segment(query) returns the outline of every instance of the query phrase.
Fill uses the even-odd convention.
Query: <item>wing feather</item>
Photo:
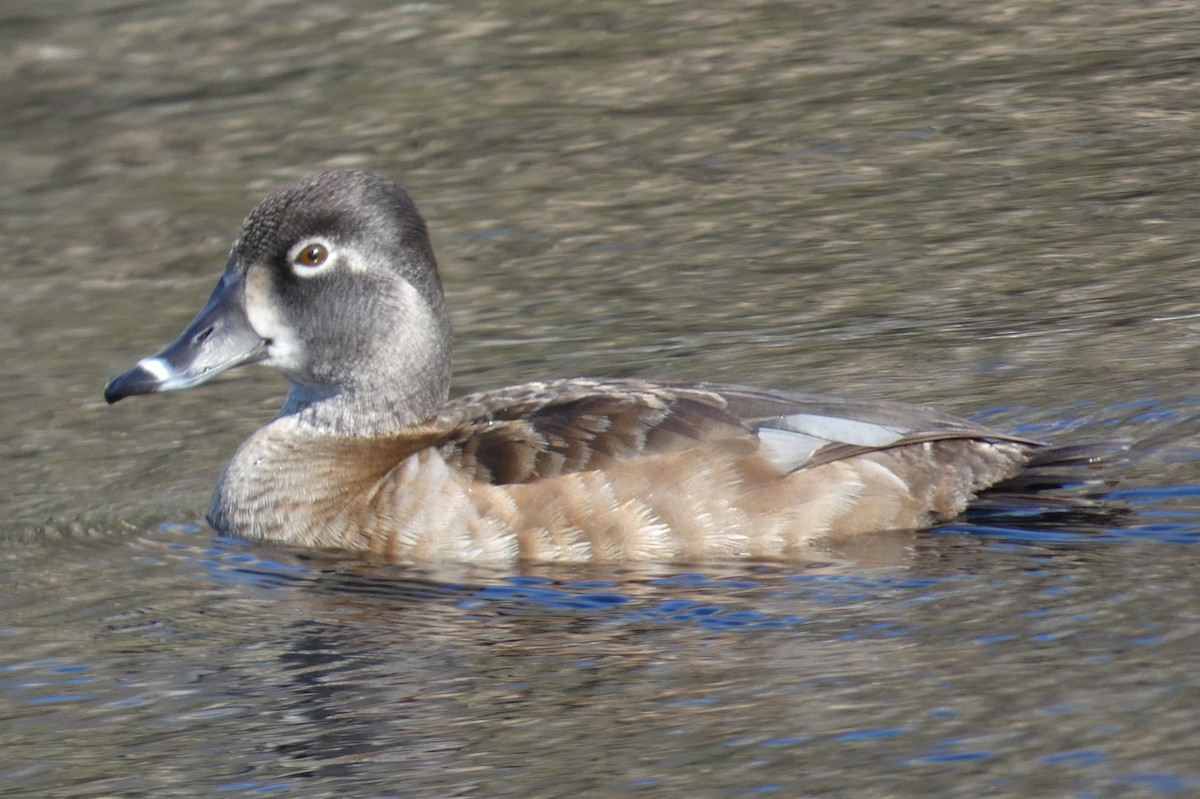
[[[756,452],[781,473],[789,473],[868,453],[929,442],[960,439],[1037,444],[928,409],[903,404],[767,391],[724,385],[686,386],[643,382],[578,379],[526,384],[499,391],[465,396],[449,403],[434,425],[445,432],[439,445],[444,457],[480,481],[496,484],[514,484],[610,467],[640,457],[695,448],[701,444],[743,456]]]

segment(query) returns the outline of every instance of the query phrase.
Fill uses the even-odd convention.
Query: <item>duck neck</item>
[[[375,437],[396,433],[425,423],[435,418],[448,395],[447,389],[434,390],[428,385],[412,386],[398,392],[395,384],[380,388],[357,387],[351,390],[343,389],[330,394],[307,387],[292,384],[280,412],[280,417],[292,417],[303,426],[335,435]]]
[[[432,326],[427,319],[420,337],[403,337],[383,343],[335,383],[316,387],[293,382],[279,415],[290,416],[303,425],[319,431],[339,435],[371,437],[389,435],[429,422],[438,415],[448,396],[451,377],[450,331],[448,322],[440,321]]]

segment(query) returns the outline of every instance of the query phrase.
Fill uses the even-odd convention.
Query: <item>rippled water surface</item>
[[[1,9],[0,182],[0,440],[5,466],[0,508],[0,785],[13,796],[993,796],[1127,797],[1200,794],[1200,568],[1197,368],[1200,11],[1191,3],[561,3],[13,2]],[[977,514],[940,530],[879,536],[818,563],[428,571],[219,540],[199,518],[219,469],[237,443],[274,413],[282,382],[252,371],[190,393],[103,406],[104,380],[170,340],[205,299],[243,214],[272,187],[328,166],[363,166],[403,180],[433,228],[456,324],[458,392],[546,376],[643,375],[846,392],[932,404],[1027,435],[1057,439],[1118,436],[1134,443],[1111,498],[1127,511],[1111,516]]]

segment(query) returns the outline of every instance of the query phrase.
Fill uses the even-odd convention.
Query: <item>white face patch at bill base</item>
[[[303,373],[306,362],[306,354],[303,342],[280,312],[272,299],[272,289],[269,277],[264,269],[252,268],[247,272],[244,299],[246,316],[252,329],[262,338],[270,342],[264,365],[286,372]]]

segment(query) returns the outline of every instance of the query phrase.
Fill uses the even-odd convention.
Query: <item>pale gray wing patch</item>
[[[798,413],[782,417],[769,425],[769,427],[809,436],[822,438],[829,443],[843,443],[867,447],[886,447],[894,444],[912,432],[888,425],[832,416],[807,413]]]
[[[769,463],[784,474],[791,473],[806,464],[815,452],[829,443],[825,439],[785,430],[763,427],[758,430],[757,434],[762,448],[761,452]]]
[[[883,449],[903,441],[908,432],[891,426],[837,417],[806,413],[797,413],[770,420],[756,431],[765,457],[771,464],[784,473],[789,473],[806,465],[818,451],[831,445],[845,445],[860,450]]]

